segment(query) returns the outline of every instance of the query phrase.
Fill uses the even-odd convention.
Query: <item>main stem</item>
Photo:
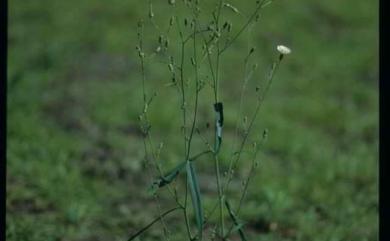
[[[186,124],[186,106],[184,76],[184,67],[185,49],[185,45],[186,43],[183,36],[183,32],[181,30],[180,25],[178,21],[178,18],[176,16],[176,22],[179,33],[181,40],[181,53],[180,74],[181,89],[182,101],[181,105],[182,103],[181,109],[182,107],[183,121],[184,143],[184,152],[185,158],[187,155],[187,145]],[[186,177],[185,194],[185,199],[184,204],[182,207],[184,219],[185,219],[186,229],[189,240],[193,240],[190,227],[188,215],[187,211],[188,195],[188,180]]]
[[[215,161],[215,170],[217,178],[217,183],[219,200],[220,222],[220,236],[224,241],[225,227],[224,223],[223,204],[223,192],[220,174],[220,169],[218,155],[220,144],[218,144],[219,139],[218,141],[217,129],[215,131],[215,143],[214,147],[215,151],[214,157]],[[214,91],[215,89],[215,99],[216,103],[218,103],[218,99],[219,75],[220,52],[220,43],[218,38],[217,47],[217,52],[215,80]],[[223,4],[223,0],[219,0],[218,12],[216,22],[216,26],[218,32],[219,30],[219,21],[221,13],[222,6]],[[215,128],[218,128],[216,124]],[[217,144],[218,146],[218,151],[217,148]]]

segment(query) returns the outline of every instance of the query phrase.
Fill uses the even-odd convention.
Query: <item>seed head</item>
[[[278,53],[279,51],[282,55],[286,55],[291,53],[291,49],[283,45],[278,45],[277,47]]]

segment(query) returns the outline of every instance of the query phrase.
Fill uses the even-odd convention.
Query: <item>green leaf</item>
[[[202,240],[203,224],[204,221],[203,212],[201,200],[200,191],[197,179],[197,176],[194,169],[193,165],[191,161],[187,161],[186,169],[187,173],[188,182],[190,189],[191,193],[191,197],[197,225],[198,229],[199,240]]]
[[[233,222],[235,226],[234,230],[238,230],[240,237],[242,241],[247,241],[246,237],[243,231],[243,225],[238,219],[232,210],[228,201],[225,198],[225,205]]]
[[[157,189],[162,187],[172,182],[177,176],[181,170],[185,167],[186,163],[186,161],[180,163],[174,168],[165,175],[159,178],[158,180],[154,181],[152,185],[149,189],[150,192],[154,192],[158,190]]]

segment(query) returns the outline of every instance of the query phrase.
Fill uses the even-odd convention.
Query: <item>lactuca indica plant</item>
[[[176,212],[181,212],[185,227],[187,240],[201,240],[206,239],[205,228],[210,222],[210,218],[217,212],[219,221],[211,229],[211,233],[208,237],[213,240],[227,240],[233,233],[237,233],[242,240],[247,240],[244,230],[244,226],[238,217],[251,180],[259,163],[257,156],[268,133],[266,129],[256,142],[252,145],[250,170],[243,182],[243,187],[237,207],[232,205],[228,194],[229,188],[245,147],[249,145],[248,137],[252,130],[265,96],[268,92],[275,74],[284,56],[292,52],[289,48],[280,44],[274,49],[279,54],[266,77],[265,84],[262,88],[256,87],[256,103],[251,117],[244,117],[244,133],[241,139],[238,135],[239,124],[242,119],[242,108],[248,82],[254,75],[257,65],[249,66],[251,57],[256,48],[248,48],[248,52],[244,56],[244,77],[242,83],[239,107],[236,111],[237,117],[234,139],[235,144],[229,160],[228,170],[221,170],[221,158],[220,154],[223,150],[223,142],[224,112],[226,108],[223,103],[220,93],[221,86],[225,83],[221,80],[221,61],[224,55],[245,32],[250,34],[251,30],[260,19],[260,12],[273,1],[265,0],[253,2],[253,11],[247,16],[230,3],[223,0],[217,0],[211,8],[202,8],[203,4],[198,0],[168,0],[172,14],[168,20],[166,28],[161,26],[161,21],[156,21],[153,2],[149,0],[149,8],[147,20],[140,20],[137,25],[138,33],[138,44],[136,48],[140,62],[142,77],[142,91],[143,105],[139,120],[143,136],[145,156],[145,163],[149,171],[149,176],[156,176],[152,182],[149,190],[155,199],[160,211],[156,218],[148,224],[130,236],[129,241],[137,238],[155,224],[160,223],[164,231],[163,236],[165,240],[170,240],[171,233],[166,222],[166,216]],[[153,144],[151,133],[151,123],[149,119],[149,109],[157,94],[149,95],[146,86],[146,65],[157,56],[165,59],[164,63],[169,71],[170,81],[167,85],[177,90],[180,107],[178,112],[182,122],[181,128],[183,144],[183,153],[181,159],[172,170],[164,171],[159,158],[162,145],[156,148]],[[212,158],[218,197],[211,209],[205,212],[203,204],[203,200],[196,170],[196,163],[202,157]],[[207,88],[211,88],[210,105],[215,113],[214,128],[214,137],[212,141],[208,140],[198,127],[199,99],[199,93]],[[157,47],[152,51],[147,51],[145,44],[145,30],[146,22],[154,28],[157,34]],[[158,193],[161,189],[166,189],[171,197],[175,207],[165,211],[161,210],[161,203]],[[244,19],[244,24],[233,29],[233,23],[227,17],[232,13]],[[194,154],[193,138],[199,138],[205,145],[205,149]],[[184,192],[178,192],[177,183],[180,175],[185,176]],[[210,6],[210,2],[205,2],[204,5]],[[194,81],[192,85],[188,84],[189,80]],[[188,103],[193,102],[193,109]],[[174,53],[178,53],[178,57],[174,57]],[[194,217],[194,224],[190,216]]]

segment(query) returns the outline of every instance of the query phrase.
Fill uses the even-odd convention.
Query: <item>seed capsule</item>
[[[174,22],[174,18],[175,19],[173,15],[170,19],[169,25],[172,26]]]
[[[263,138],[267,138],[268,136],[268,129],[265,129],[263,132]]]
[[[228,32],[230,32],[232,28],[232,24],[230,23],[229,22],[228,28]]]
[[[174,70],[173,65],[170,63],[168,66],[170,71],[173,72]]]
[[[152,5],[150,2],[149,14],[149,18],[153,18],[154,16]]]

